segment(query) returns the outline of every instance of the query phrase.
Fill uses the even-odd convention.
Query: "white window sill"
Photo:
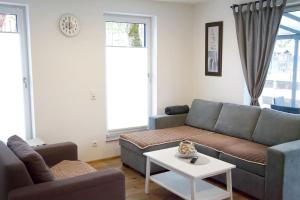
[[[31,147],[35,147],[45,145],[45,142],[42,140],[38,138],[33,138],[35,139],[26,140],[26,141]]]
[[[119,140],[120,135],[126,133],[130,133],[139,131],[143,131],[148,130],[148,127],[147,126],[144,126],[140,127],[135,127],[122,129],[114,130],[108,130],[108,132],[106,136],[106,142],[111,142]]]

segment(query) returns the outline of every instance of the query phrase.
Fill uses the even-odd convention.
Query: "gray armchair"
[[[88,199],[99,200],[104,199],[125,200],[125,178],[121,171],[114,169],[105,170],[71,178],[38,184],[34,184],[25,166],[4,143],[0,141],[0,200],[41,200],[39,199],[47,200],[70,200],[68,199],[77,200]],[[77,160],[77,146],[72,143],[61,143],[63,144],[47,145],[35,148],[36,151],[41,154],[45,161],[50,167],[64,160]]]

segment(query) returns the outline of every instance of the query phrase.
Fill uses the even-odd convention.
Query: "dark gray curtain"
[[[248,90],[251,97],[251,105],[259,106],[258,98],[260,97],[264,87],[269,66],[272,56],[280,23],[287,0],[261,0],[258,2],[252,2],[245,4],[232,6],[234,15],[238,42],[241,61],[244,75]]]

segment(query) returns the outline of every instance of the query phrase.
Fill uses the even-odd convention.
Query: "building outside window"
[[[299,59],[300,23],[300,11],[288,10],[284,13],[281,23],[271,63],[269,69],[266,81],[262,95],[261,100],[261,104],[266,107],[271,106],[269,105],[274,104],[274,100],[277,105],[292,107],[300,107],[300,66]]]

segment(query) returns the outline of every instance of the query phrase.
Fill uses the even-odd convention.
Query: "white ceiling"
[[[157,1],[172,2],[187,3],[195,4],[196,3],[200,3],[208,0],[155,0],[153,1]]]

